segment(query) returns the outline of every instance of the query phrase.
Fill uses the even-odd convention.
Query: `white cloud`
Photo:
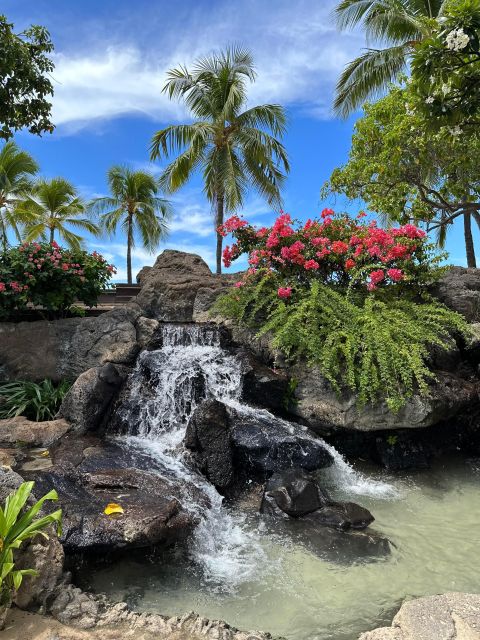
[[[243,0],[233,11],[230,4],[211,12],[196,12],[181,25],[164,23],[161,29],[154,29],[155,20],[160,21],[159,11],[150,15],[152,32],[147,38],[142,30],[131,29],[126,36],[118,31],[111,32],[86,53],[78,53],[78,39],[75,53],[64,52],[57,54],[55,72],[56,88],[53,103],[53,117],[56,124],[75,131],[86,124],[128,113],[142,113],[153,119],[164,121],[185,119],[187,115],[181,106],[162,93],[166,71],[173,66],[190,63],[197,57],[232,42],[239,40],[254,53],[258,74],[257,82],[249,89],[251,102],[277,102],[306,109],[316,117],[329,117],[334,83],[342,68],[360,49],[361,41],[357,35],[338,34],[330,15],[334,0],[318,3],[277,1],[274,12],[270,4]],[[132,33],[138,33],[138,40],[132,39]]]

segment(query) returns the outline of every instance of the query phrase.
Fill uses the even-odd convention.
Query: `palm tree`
[[[346,117],[362,105],[365,100],[381,93],[407,69],[408,59],[413,52],[416,44],[431,33],[432,19],[441,16],[445,7],[449,0],[341,0],[335,10],[337,25],[341,30],[361,24],[366,32],[367,41],[375,41],[387,44],[385,48],[368,49],[361,55],[346,66],[337,84],[334,108],[337,114]]]
[[[128,284],[132,284],[132,261],[131,257],[132,249],[135,245],[135,235],[139,234],[144,248],[152,252],[156,250],[160,241],[167,236],[168,228],[166,223],[172,212],[171,204],[166,200],[158,196],[160,189],[158,181],[151,173],[140,171],[133,171],[127,167],[113,165],[107,175],[111,196],[95,199],[91,204],[91,211],[101,215],[102,226],[112,235],[120,223],[127,236],[127,274]]]
[[[69,230],[70,226],[98,235],[99,231],[98,226],[86,217],[78,217],[85,213],[86,207],[85,203],[71,183],[63,178],[54,178],[50,180],[41,179],[35,184],[31,192],[19,206],[20,213],[29,217],[25,222],[24,241],[32,241],[38,239],[48,240],[51,244],[55,239],[55,233],[72,249],[80,249],[83,243],[82,237]]]
[[[272,103],[245,109],[247,96],[246,81],[254,82],[256,76],[251,55],[247,51],[233,47],[223,52],[197,60],[190,71],[183,66],[169,71],[164,91],[172,98],[183,99],[194,119],[194,123],[168,126],[154,135],[151,146],[151,160],[177,153],[177,157],[166,167],[160,179],[162,187],[168,193],[174,192],[184,185],[196,170],[202,171],[205,193],[215,212],[215,225],[217,229],[223,223],[225,211],[233,212],[242,206],[248,189],[252,187],[273,206],[280,206],[280,190],[289,167],[286,151],[278,139],[285,133],[286,117],[283,107]],[[223,238],[217,231],[216,265],[217,273],[221,273],[222,244]]]
[[[20,202],[24,199],[26,194],[31,189],[31,177],[37,172],[39,167],[33,158],[26,152],[21,150],[13,141],[8,141],[0,151],[0,234],[4,253],[8,244],[8,232],[10,228],[20,243],[21,235],[19,226],[21,222],[20,215],[17,209]]]

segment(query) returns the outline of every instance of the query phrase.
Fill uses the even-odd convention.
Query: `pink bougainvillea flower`
[[[306,270],[315,270],[319,269],[319,265],[320,266],[318,262],[312,259],[305,261],[304,265],[303,265]]]
[[[287,299],[291,297],[292,292],[292,288],[290,287],[280,287],[277,292],[278,296],[279,297],[283,299]]]
[[[394,282],[398,282],[404,279],[404,275],[402,269],[392,268],[387,270],[387,274],[389,278],[393,280]]]
[[[385,277],[385,272],[381,269],[377,269],[379,270],[372,271],[370,274],[369,279],[370,277],[370,282],[374,285],[376,285],[383,281]]]
[[[333,210],[329,208],[322,209],[321,216],[323,219],[334,216],[335,215],[334,210]]]
[[[355,267],[356,264],[354,260],[350,258],[351,259],[347,259],[345,263],[345,268],[348,270],[350,270]]]
[[[341,241],[334,241],[332,244],[332,251],[335,253],[339,254],[343,254],[347,252],[348,250],[348,246],[345,242]]]

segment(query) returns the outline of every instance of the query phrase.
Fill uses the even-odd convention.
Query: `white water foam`
[[[301,436],[319,440],[300,425],[278,418],[266,410],[251,407],[241,402],[242,380],[242,362],[221,347],[220,331],[214,327],[194,325],[164,325],[163,330],[163,345],[160,350],[142,352],[130,380],[130,392],[127,401],[119,411],[125,413],[125,422],[134,425],[135,436],[126,437],[128,445],[153,456],[162,471],[184,481],[185,489],[184,506],[200,518],[191,548],[192,557],[202,567],[207,581],[231,588],[253,578],[267,563],[260,536],[245,526],[241,516],[231,513],[222,506],[223,498],[210,483],[187,466],[182,443],[188,422],[196,407],[205,399],[217,399],[241,413],[253,414],[293,433],[303,432]],[[332,473],[338,488],[357,495],[391,498],[396,496],[395,489],[386,483],[372,480],[353,469],[331,445],[323,443],[334,459]],[[211,506],[206,508],[198,503],[198,496],[189,495],[188,487],[193,485],[207,496]]]

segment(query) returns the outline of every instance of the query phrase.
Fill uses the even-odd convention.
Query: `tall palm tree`
[[[361,25],[365,32],[367,40],[386,44],[386,48],[370,48],[347,65],[337,84],[334,108],[337,114],[346,117],[362,105],[365,100],[379,94],[403,72],[407,69],[408,59],[413,52],[416,44],[431,33],[432,19],[441,16],[445,7],[449,0],[341,0],[335,10],[337,25],[341,30]]]
[[[133,171],[127,167],[121,166],[112,166],[107,175],[111,196],[98,198],[91,203],[91,211],[101,215],[102,227],[112,235],[120,224],[124,230],[127,238],[127,274],[128,284],[132,284],[132,249],[135,245],[135,237],[137,233],[140,237],[144,248],[152,252],[156,250],[160,241],[166,237],[168,230],[167,221],[172,212],[171,204],[166,200],[158,196],[160,189],[158,181],[152,174],[142,171]]]
[[[71,183],[63,178],[54,178],[50,180],[42,179],[35,183],[31,192],[19,206],[20,213],[29,217],[25,222],[24,240],[29,241],[41,239],[53,242],[57,233],[61,240],[73,249],[80,249],[83,243],[81,236],[72,231],[67,227],[72,227],[98,235],[99,230],[96,224],[86,217],[78,217],[85,213],[86,207],[85,203]]]
[[[280,105],[268,104],[245,109],[247,97],[247,81],[253,82],[256,76],[250,52],[234,47],[219,53],[197,60],[191,70],[181,66],[168,72],[168,80],[163,90],[172,98],[183,99],[194,119],[194,123],[168,126],[154,135],[151,146],[151,160],[177,153],[177,157],[166,167],[160,179],[162,187],[167,193],[175,192],[187,182],[195,171],[201,171],[206,195],[214,210],[216,229],[223,223],[225,211],[233,212],[243,205],[247,191],[251,186],[273,206],[281,206],[280,190],[289,167],[286,151],[279,140],[286,130],[286,118],[284,110]],[[221,273],[222,244],[223,238],[217,231],[216,265],[217,273]]]
[[[33,158],[26,152],[21,150],[13,141],[8,141],[0,151],[0,235],[3,251],[6,251],[8,243],[8,231],[11,229],[20,243],[21,235],[19,227],[21,220],[17,207],[31,188],[31,179],[36,173],[39,167]]]

